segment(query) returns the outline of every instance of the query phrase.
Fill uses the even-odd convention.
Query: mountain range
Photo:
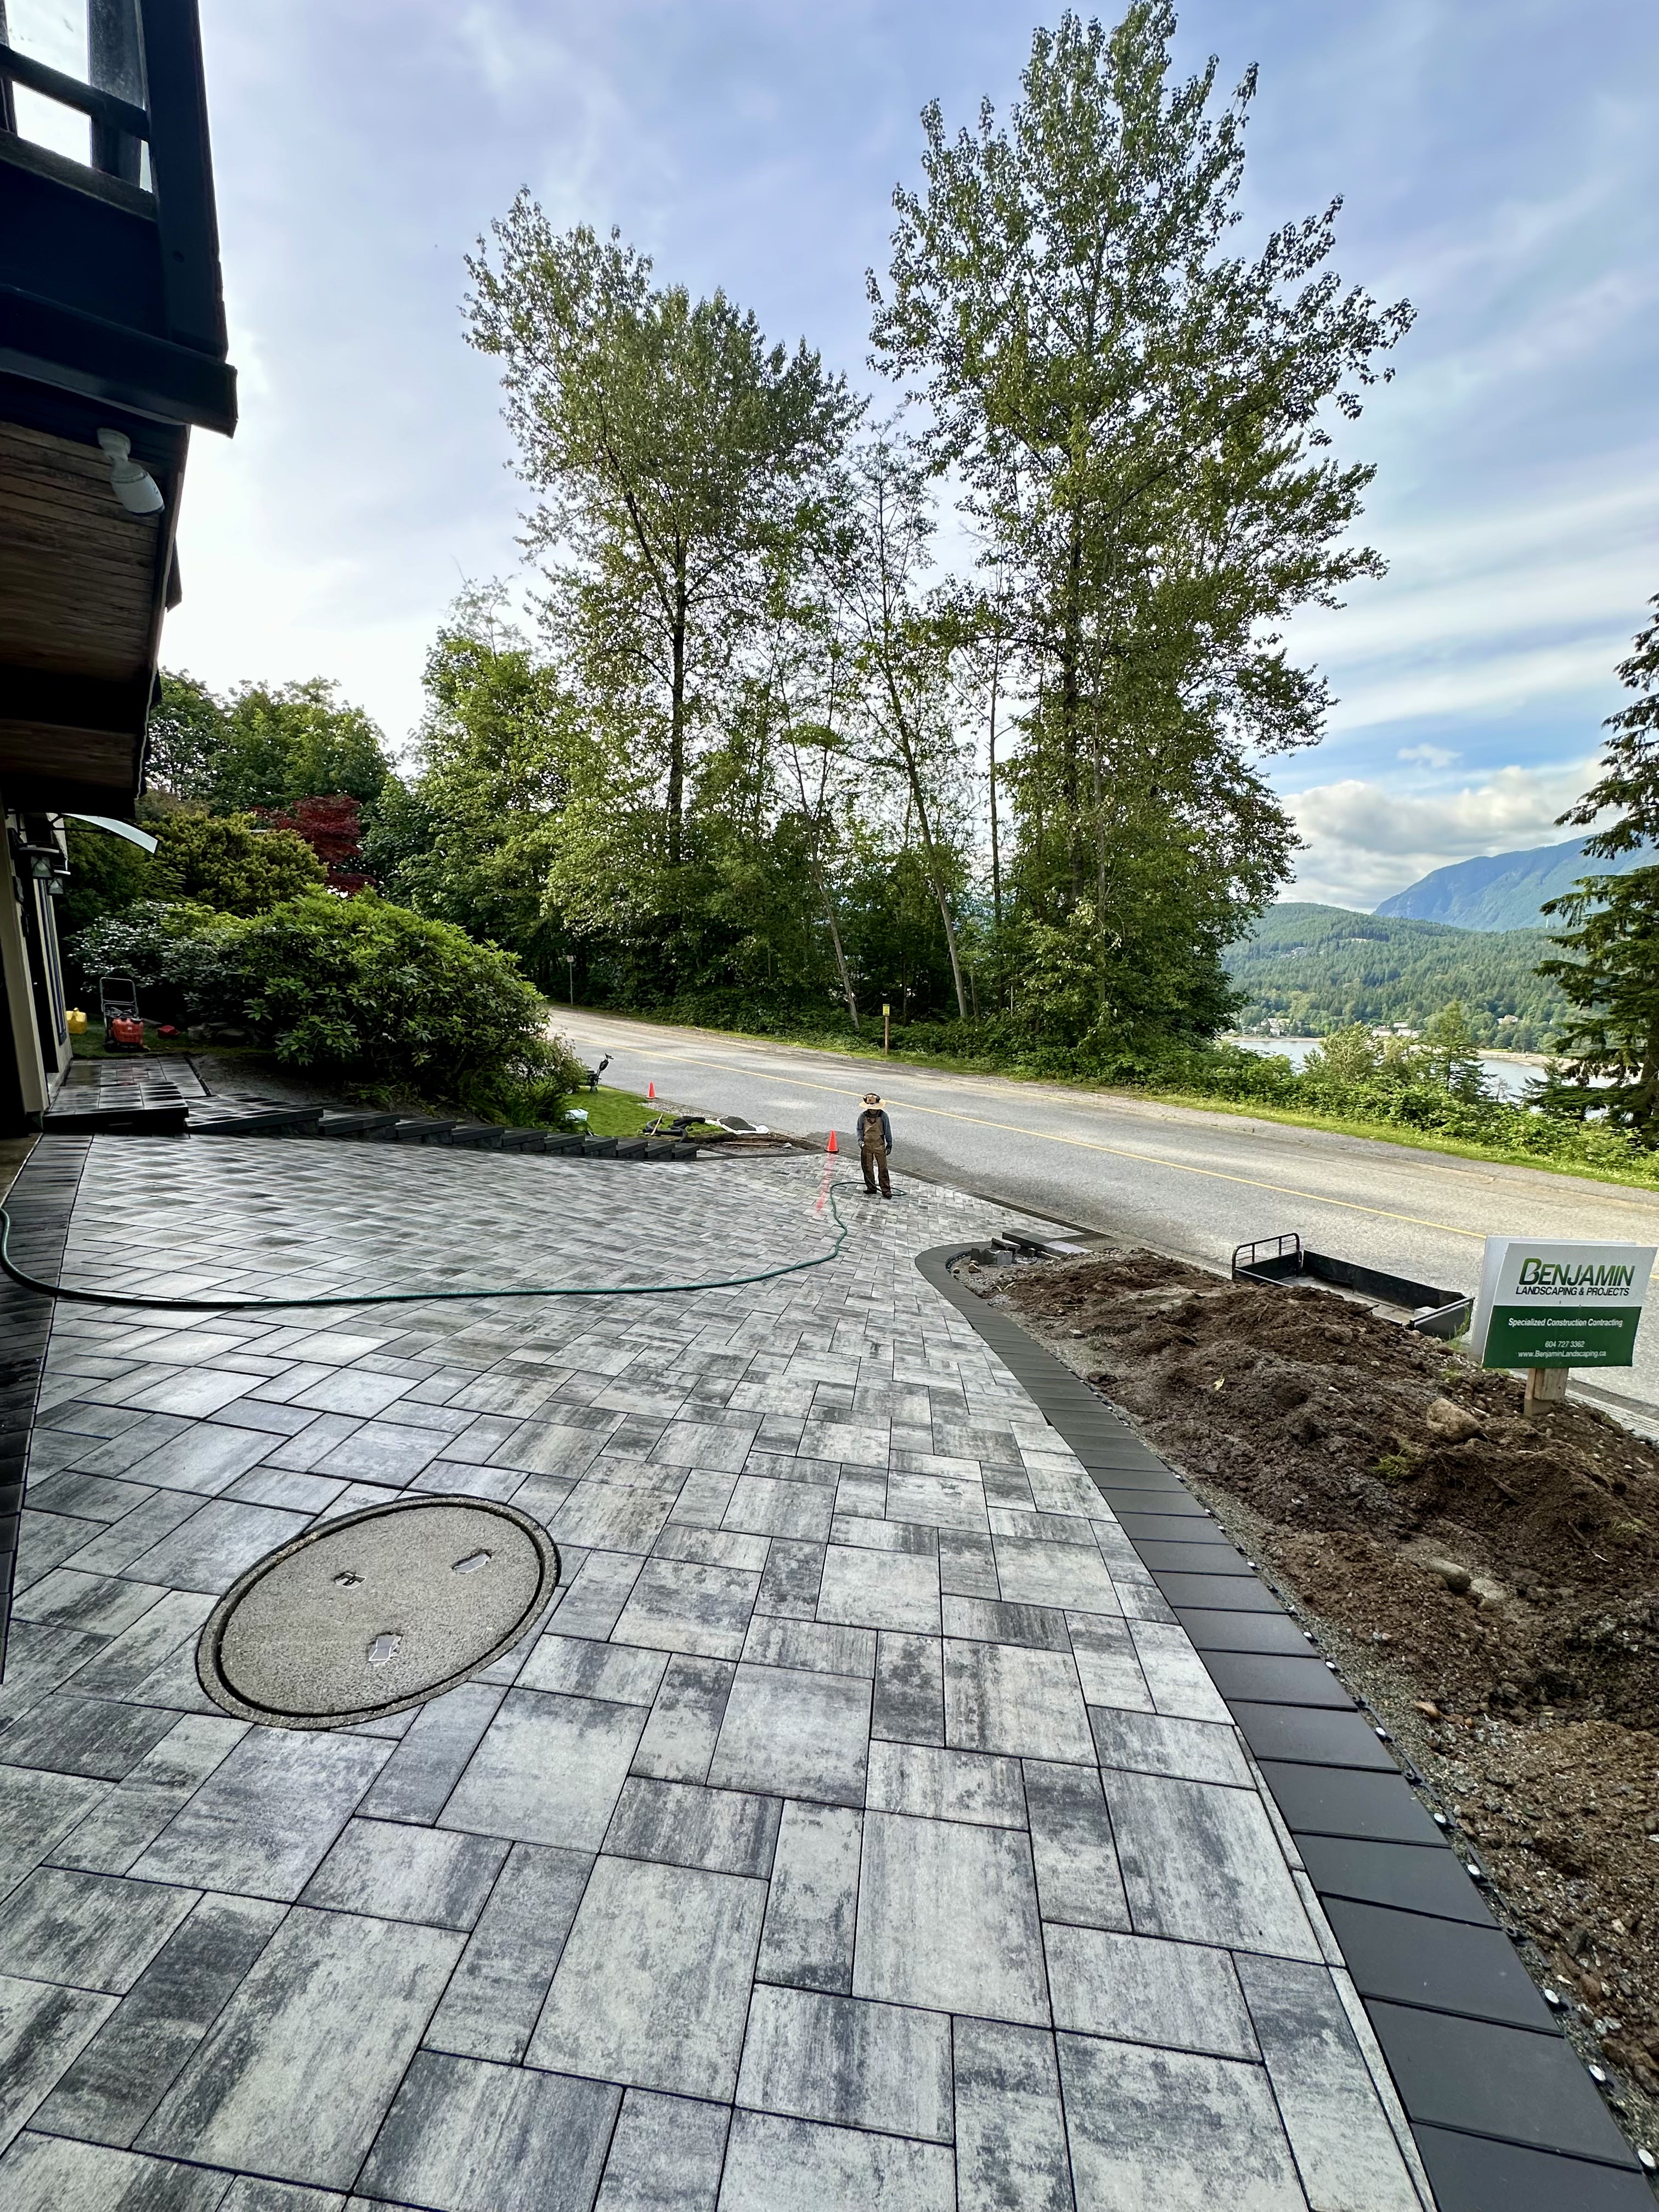
[[[1481,933],[1552,927],[1540,916],[1542,903],[1571,890],[1578,878],[1593,874],[1620,874],[1652,862],[1651,854],[1640,850],[1610,860],[1584,860],[1583,838],[1540,848],[1474,858],[1437,869],[1376,907],[1378,916],[1440,922]]]

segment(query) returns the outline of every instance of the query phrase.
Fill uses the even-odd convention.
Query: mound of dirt
[[[1626,2118],[1641,2140],[1659,2140],[1659,1450],[1578,1401],[1526,1419],[1520,1384],[1330,1291],[1243,1285],[1139,1250],[992,1270],[967,1279],[1011,1311],[1133,1419],[1254,1556],[1270,1562],[1354,1687],[1374,1705],[1481,1851],[1536,1969],[1578,1995],[1579,2021],[1636,2088]]]

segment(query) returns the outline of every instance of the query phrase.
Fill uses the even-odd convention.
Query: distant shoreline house
[[[190,429],[234,430],[235,375],[228,362],[197,0],[88,0],[88,81],[65,74],[9,44],[0,0],[0,1134],[37,1130],[70,1059],[53,908],[66,868],[65,815],[133,823],[165,611],[180,595],[175,538]],[[29,135],[34,118],[85,118],[86,159],[75,159]]]

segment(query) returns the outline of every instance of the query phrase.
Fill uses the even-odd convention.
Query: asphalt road
[[[1659,1194],[1507,1165],[1485,1164],[1328,1133],[1048,1085],[893,1066],[579,1009],[558,1011],[558,1024],[592,1064],[603,1051],[612,1056],[605,1080],[643,1092],[653,1080],[661,1098],[682,1107],[730,1114],[823,1142],[832,1126],[848,1147],[863,1092],[879,1090],[893,1121],[896,1190],[908,1170],[1077,1225],[1142,1242],[1165,1252],[1224,1265],[1238,1243],[1291,1230],[1316,1249],[1456,1292],[1475,1289],[1485,1236],[1504,1234],[1659,1243]],[[1606,1375],[1606,1391],[1639,1401],[1659,1419],[1659,1310],[1644,1324],[1633,1370]]]

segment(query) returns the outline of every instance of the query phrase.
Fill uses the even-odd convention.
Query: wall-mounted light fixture
[[[161,491],[150,474],[131,457],[131,441],[125,434],[102,427],[96,432],[98,443],[111,460],[111,482],[117,498],[126,511],[138,517],[161,513],[166,503]]]

